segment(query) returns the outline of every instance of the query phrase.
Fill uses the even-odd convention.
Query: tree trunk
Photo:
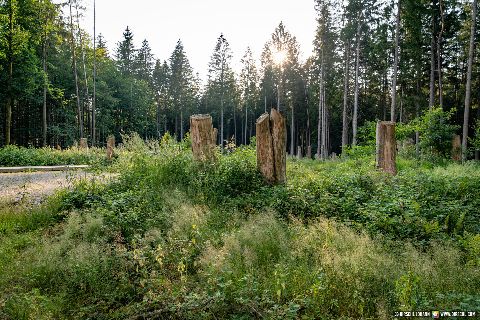
[[[46,45],[47,37],[46,30],[44,30],[44,36],[42,50],[42,54],[44,78],[43,91],[43,96],[42,119],[42,131],[43,137],[42,142],[42,146],[45,147],[47,146],[47,85],[48,85],[46,57]]]
[[[291,156],[293,156],[295,155],[294,151],[295,145],[295,132],[294,113],[294,108],[292,103],[291,108],[291,115],[290,140],[291,138],[290,145],[290,152]]]
[[[256,120],[256,139],[257,167],[260,172],[265,179],[269,183],[275,183],[276,179],[274,160],[273,143],[271,130],[270,123],[270,118],[268,114],[269,113],[265,113]]]
[[[78,81],[77,69],[76,58],[74,31],[72,11],[72,0],[69,0],[70,17],[71,41],[72,51],[73,69],[75,82],[76,94],[77,111],[79,127],[79,136],[81,140],[83,137],[83,116],[80,104],[79,90]]]
[[[439,3],[440,10],[441,26],[439,34],[437,40],[437,62],[438,82],[439,104],[441,109],[443,109],[443,90],[442,69],[442,52],[441,47],[443,38],[444,26],[444,16],[443,9],[442,0],[440,0]]]
[[[96,64],[96,5],[95,0],[94,0],[93,4],[94,16],[94,26],[93,47],[94,51],[93,62],[93,88],[92,109],[92,146],[96,146],[96,119],[95,115],[96,109],[96,75],[97,77],[96,71],[97,73]]]
[[[454,135],[453,139],[452,140],[452,145],[451,156],[452,160],[457,161],[461,161],[462,159],[461,141],[461,137],[458,135]]]
[[[106,152],[107,160],[110,161],[112,160],[114,154],[115,142],[115,137],[112,135],[108,137],[107,142],[107,148]]]
[[[8,69],[9,67],[8,76],[8,91],[6,108],[5,131],[5,145],[9,145],[11,142],[11,128],[12,118],[13,90],[13,31],[14,33],[13,24],[13,5],[10,0],[9,7],[9,31],[7,39],[8,45]]]
[[[215,157],[216,133],[216,129],[214,129],[212,123],[212,119],[210,115],[192,115],[190,118],[190,129],[192,145],[192,150],[194,158],[198,161],[213,161]]]
[[[275,166],[276,183],[285,183],[286,179],[286,139],[287,135],[285,118],[281,114],[280,112],[275,109],[272,109],[270,115],[271,127],[272,131],[273,149],[274,164]]]
[[[236,115],[235,106],[233,106],[233,114],[234,130],[234,142],[236,146],[238,145],[237,134],[237,126]]]
[[[322,148],[324,140],[323,132],[324,120],[324,116],[323,93],[324,89],[323,72],[324,65],[323,60],[323,52],[322,50],[320,59],[321,59],[319,79],[319,95],[318,112],[318,116],[317,139],[317,147],[316,158],[319,159],[322,157],[322,153],[323,149]]]
[[[465,161],[467,157],[468,128],[469,122],[469,116],[471,100],[471,88],[472,68],[474,55],[475,39],[475,28],[476,22],[477,4],[477,0],[473,0],[472,9],[472,17],[471,24],[472,22],[470,38],[469,51],[467,71],[466,91],[465,98],[465,104],[463,125],[462,132],[463,136],[462,143],[462,160]]]
[[[298,146],[297,149],[297,159],[302,159],[302,150],[301,146]]]
[[[276,109],[272,109],[270,116],[266,113],[258,118],[256,124],[257,148],[257,167],[267,182],[274,184],[279,183],[284,183],[286,180],[286,123],[284,118]]]
[[[392,83],[392,93],[391,100],[392,98],[391,109],[391,120],[389,121],[396,122],[396,116],[395,111],[396,107],[397,85],[398,62],[399,60],[398,56],[399,54],[399,44],[400,22],[400,13],[401,11],[400,0],[398,0],[397,7],[396,23],[395,32],[394,58],[394,67]]]
[[[395,122],[377,121],[376,138],[376,167],[381,170],[394,175],[397,173],[396,166],[396,150],[395,127]]]
[[[359,58],[360,50],[360,33],[361,27],[360,22],[358,22],[356,38],[356,52],[355,73],[355,77],[354,100],[354,106],[352,124],[353,136],[352,141],[352,145],[356,147],[357,141],[357,127],[358,115],[359,81],[359,64],[360,56]]]
[[[82,149],[88,149],[88,145],[87,140],[86,138],[81,138],[79,144],[79,148]]]
[[[345,58],[344,81],[343,103],[342,122],[342,153],[345,152],[345,149],[348,144],[348,102],[349,80],[349,66],[350,50],[350,46],[349,41],[347,41],[345,51]]]
[[[248,105],[246,105],[245,110],[245,124],[244,131],[245,129],[244,134],[244,141],[245,145],[248,145],[247,133],[248,131]]]
[[[82,59],[83,71],[85,87],[85,95],[83,104],[85,109],[87,109],[87,120],[90,118],[89,105],[89,97],[88,84],[86,66],[85,57],[85,53],[82,34],[80,28],[79,22],[78,5],[77,1],[75,1],[76,19],[77,27],[79,36],[81,52],[82,54]],[[92,130],[91,121],[87,121],[87,125],[89,124],[90,134]],[[83,118],[83,112],[86,110],[83,110],[82,115]]]
[[[431,50],[431,55],[430,60],[431,64],[430,69],[430,84],[429,89],[430,87],[429,105],[429,109],[432,109],[434,106],[435,100],[435,22],[433,14],[432,15],[432,29]]]

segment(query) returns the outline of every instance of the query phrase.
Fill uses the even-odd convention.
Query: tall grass
[[[288,184],[275,187],[265,185],[256,170],[254,147],[243,147],[225,155],[219,155],[217,162],[207,165],[193,162],[187,141],[178,144],[167,138],[160,142],[143,143],[139,138],[126,139],[125,150],[112,167],[121,174],[117,181],[104,186],[83,180],[73,191],[60,193],[41,207],[29,212],[18,209],[3,209],[0,216],[0,292],[0,318],[11,319],[226,319],[390,319],[396,310],[480,310],[480,238],[476,223],[480,175],[477,165],[450,165],[441,168],[418,166],[404,161],[397,177],[389,177],[375,171],[370,158],[331,162],[300,161],[288,160]]]

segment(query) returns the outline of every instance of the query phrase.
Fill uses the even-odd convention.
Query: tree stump
[[[276,110],[272,109],[271,114],[265,113],[256,120],[257,144],[257,166],[259,170],[268,183],[276,184],[277,183],[284,183],[286,180],[286,125],[284,117]]]
[[[307,151],[306,156],[308,159],[312,159],[312,148],[310,145],[307,147]]]
[[[217,129],[213,129],[212,119],[210,115],[200,115],[192,115],[190,118],[190,132],[192,144],[192,149],[193,155],[195,160],[204,162],[205,161],[213,161],[215,158],[215,150],[217,133]]]
[[[462,157],[461,139],[460,135],[455,135],[452,140],[452,149],[451,154],[452,160],[457,161],[461,161]]]
[[[301,146],[298,146],[297,149],[297,157],[298,159],[302,159],[303,158],[302,154],[302,150]]]
[[[114,154],[115,142],[115,138],[113,135],[109,135],[107,139],[107,147],[106,152],[107,160],[110,161],[112,160]]]
[[[286,183],[286,147],[287,139],[286,122],[284,117],[277,110],[272,108],[271,110],[270,117],[271,126],[273,143],[273,150],[275,169],[276,179],[276,183]]]
[[[79,144],[79,148],[82,149],[88,149],[88,147],[87,138],[81,138]]]
[[[260,172],[267,182],[271,183],[275,183],[276,179],[275,170],[273,148],[273,143],[270,125],[270,119],[269,114],[265,113],[259,117],[256,122],[256,143],[257,163],[257,167]]]
[[[381,121],[377,122],[376,135],[376,168],[396,176],[397,171],[396,168],[396,149],[395,126],[395,122]]]

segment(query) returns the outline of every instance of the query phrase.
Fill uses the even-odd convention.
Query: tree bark
[[[475,44],[476,19],[477,9],[477,0],[473,0],[472,7],[472,17],[471,24],[472,22],[470,38],[469,51],[467,71],[466,91],[465,98],[465,104],[463,125],[462,132],[463,136],[462,141],[462,161],[465,161],[467,157],[468,131],[469,120],[469,116],[471,100],[472,69],[473,63]]]
[[[47,21],[45,21],[42,49],[42,53],[43,71],[44,75],[43,92],[43,96],[42,119],[42,133],[43,137],[42,142],[42,146],[45,147],[47,146],[47,89],[48,83],[47,70],[47,66],[46,62],[47,56],[46,50],[47,42],[47,36],[46,27]]]
[[[455,135],[452,140],[452,145],[451,156],[452,160],[457,161],[461,161],[462,159],[462,153],[461,138],[459,135]]]
[[[360,50],[360,33],[361,27],[360,22],[358,22],[356,38],[356,51],[355,74],[355,78],[354,101],[354,106],[352,124],[353,137],[352,140],[352,145],[356,147],[357,141],[357,129],[358,115],[359,81],[359,64],[360,56],[359,58]]]
[[[391,174],[396,175],[397,172],[396,167],[396,150],[395,127],[395,122],[377,121],[376,138],[376,168]]]
[[[95,0],[94,0],[93,4],[94,18],[94,25],[93,46],[94,51],[93,62],[93,88],[92,109],[92,146],[96,146],[96,119],[95,115],[96,109],[96,78],[97,74],[96,63],[96,5]]]
[[[86,138],[81,138],[79,144],[79,148],[82,149],[88,149],[88,145],[87,140]]]
[[[83,137],[83,116],[80,104],[79,90],[78,81],[75,46],[74,29],[73,23],[72,8],[72,1],[74,0],[69,0],[70,17],[71,41],[72,51],[73,69],[75,82],[76,94],[77,111],[79,127],[79,136],[81,140]]]
[[[13,31],[13,4],[11,0],[9,3],[9,32],[7,37],[8,47],[8,91],[6,107],[5,132],[5,145],[9,145],[11,142],[11,128],[12,118],[13,90]]]
[[[348,108],[348,102],[349,80],[349,67],[350,49],[350,45],[348,40],[345,49],[345,57],[344,80],[343,104],[342,121],[342,153],[345,152],[345,149],[348,144],[348,114],[347,116]]]
[[[292,103],[291,108],[291,116],[290,139],[291,139],[290,144],[290,152],[291,156],[293,156],[295,155],[294,151],[295,145],[295,131],[294,112],[294,108]]]
[[[82,56],[83,74],[84,78],[85,90],[85,95],[83,104],[87,111],[87,127],[89,123],[89,125],[90,133],[92,129],[91,125],[91,121],[88,121],[89,117],[90,119],[89,104],[89,97],[88,84],[86,66],[85,57],[85,53],[82,34],[80,28],[79,21],[78,4],[75,0],[76,20],[79,37]],[[82,112],[82,117],[84,116],[83,114],[84,110]]]
[[[285,118],[281,114],[280,112],[275,109],[272,109],[270,115],[273,145],[273,153],[276,179],[276,183],[284,183],[286,180],[286,139],[287,135]]]
[[[276,109],[272,109],[270,115],[265,113],[257,119],[256,125],[257,145],[257,167],[267,182],[272,184],[283,183],[286,181],[286,135],[287,135],[285,118]]]
[[[302,150],[301,146],[298,146],[297,149],[297,159],[302,159],[303,155],[302,157]]]
[[[395,32],[394,58],[394,66],[392,84],[392,93],[391,100],[392,98],[391,109],[391,117],[390,121],[395,122],[396,120],[396,116],[395,112],[396,108],[397,86],[397,79],[399,55],[399,44],[400,22],[400,13],[401,11],[400,0],[398,0],[397,7],[396,23]]]
[[[432,15],[432,34],[431,45],[430,70],[430,82],[429,89],[430,87],[429,104],[429,109],[431,109],[434,107],[435,99],[435,22],[433,14]]]
[[[276,179],[274,160],[273,142],[270,124],[270,118],[268,114],[269,113],[265,113],[257,119],[256,124],[256,139],[257,167],[260,172],[265,179],[269,183],[275,183]]]
[[[107,148],[106,152],[107,160],[110,161],[112,160],[114,154],[115,142],[115,137],[112,135],[108,137],[107,142]]]
[[[443,108],[443,89],[442,68],[442,52],[441,47],[443,38],[444,26],[444,16],[443,9],[442,0],[440,0],[439,3],[440,11],[441,25],[439,34],[437,40],[437,61],[438,83],[438,88],[439,102],[440,108],[444,109]]]
[[[192,150],[194,158],[198,161],[213,161],[215,158],[216,132],[216,129],[213,128],[212,119],[210,115],[192,115],[190,118],[190,129],[192,145]]]

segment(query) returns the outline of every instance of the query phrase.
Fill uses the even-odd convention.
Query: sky
[[[268,41],[276,26],[282,21],[289,32],[295,36],[300,44],[302,62],[311,54],[313,47],[312,43],[316,26],[316,16],[313,0],[235,0],[156,0],[96,0],[97,34],[103,34],[112,55],[117,42],[122,40],[124,30],[128,26],[133,33],[135,46],[139,47],[143,39],[147,39],[156,58],[163,60],[168,59],[178,40],[181,39],[188,58],[195,72],[199,73],[201,79],[205,80],[208,68],[208,64],[218,37],[223,33],[231,47],[233,55],[232,64],[236,72],[240,71],[240,60],[249,45],[252,50],[255,58],[259,59],[264,44]],[[81,26],[93,37],[93,0],[83,0],[86,11]]]

